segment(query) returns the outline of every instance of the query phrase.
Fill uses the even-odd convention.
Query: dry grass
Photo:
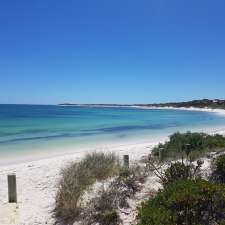
[[[96,152],[91,154],[86,155],[86,156],[82,162],[85,166],[85,168],[87,168],[92,171],[91,172],[92,176],[97,180],[101,181],[113,176],[115,176],[119,171],[119,160],[115,155],[114,153],[101,153],[103,152],[97,153]]]
[[[57,221],[69,223],[74,221],[79,215],[81,210],[80,205],[80,199],[83,194],[92,184],[98,180],[101,181],[117,174],[119,170],[118,165],[118,160],[116,156],[112,153],[93,153],[87,155],[82,161],[72,164],[66,168],[62,170],[62,177],[59,184],[59,188],[57,193],[56,200],[55,214]]]
[[[117,199],[116,194],[119,192],[116,190],[112,190],[111,188],[106,190],[101,190],[97,196],[91,200],[87,208],[83,210],[82,219],[80,220],[82,220],[81,224],[84,225],[90,225],[94,224],[105,225],[116,225],[120,224],[120,220],[119,215],[117,211]]]
[[[76,221],[79,221],[86,225],[96,224],[103,225],[116,225],[120,223],[120,220],[118,210],[129,207],[127,199],[132,197],[141,188],[141,184],[145,181],[147,174],[146,168],[137,165],[129,168],[121,166],[117,157],[112,153],[93,153],[85,156],[83,160],[79,162],[73,163],[66,168],[62,170],[62,177],[60,181],[56,199],[55,216],[58,224],[72,224]],[[109,182],[106,190],[103,188],[95,197],[90,199],[86,204],[82,204],[82,198],[85,192],[97,181],[101,181],[105,182],[109,177],[113,177],[112,181]]]
[[[82,217],[82,225],[90,225],[94,224],[105,225],[116,225],[121,224],[118,211],[124,209],[129,208],[128,199],[133,197],[137,191],[139,191],[141,187],[141,184],[145,179],[147,175],[146,170],[139,166],[134,166],[130,168],[125,168],[121,167],[119,175],[110,183],[109,187],[105,191],[105,189],[101,190],[97,196],[91,200],[87,208],[83,210]]]

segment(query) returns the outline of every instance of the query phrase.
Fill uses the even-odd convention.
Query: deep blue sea
[[[142,141],[154,141],[155,138],[165,136],[177,131],[183,132],[188,130],[197,131],[204,131],[220,129],[225,126],[225,117],[219,114],[204,112],[176,110],[167,109],[163,110],[151,109],[151,110],[132,108],[104,108],[49,106],[27,105],[0,105],[0,159],[14,157],[18,156],[23,157],[37,153],[49,155],[59,154],[62,149],[68,149],[68,152],[73,151],[78,151],[84,147],[89,148],[110,144],[135,142]]]

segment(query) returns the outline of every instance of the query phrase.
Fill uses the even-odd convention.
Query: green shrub
[[[224,148],[225,148],[225,138],[221,135],[210,135],[203,133],[194,133],[188,132],[183,134],[178,132],[170,136],[170,140],[168,141],[164,144],[160,144],[156,147],[154,148],[152,152],[154,157],[161,157],[160,161],[161,160],[170,159],[177,159],[182,157],[187,156],[191,159],[194,159],[205,154],[207,152],[220,150]]]
[[[182,162],[176,162],[171,164],[169,168],[166,169],[163,176],[162,175],[162,180],[163,186],[165,186],[178,181],[185,180],[193,180],[200,179],[201,177],[201,171],[200,169],[203,162],[199,160],[198,159],[196,167],[193,163],[191,163],[187,164],[187,165]]]
[[[80,212],[80,204],[81,197],[86,190],[97,180],[103,180],[114,175],[118,174],[119,170],[117,162],[119,161],[113,153],[103,154],[105,153],[93,153],[87,155],[84,159],[79,162],[73,163],[66,168],[62,170],[62,177],[59,183],[59,188],[56,196],[56,200],[55,215],[58,220],[67,222],[68,221],[73,221],[79,216]]]
[[[171,165],[168,169],[167,168],[163,177],[163,184],[164,186],[180,180],[185,180],[190,178],[191,170],[190,166],[187,166],[182,163],[178,162],[172,164]]]
[[[138,218],[140,221],[138,225],[177,225],[176,221],[176,217],[173,212],[173,211],[166,209],[163,207],[158,206],[154,206],[154,202],[153,201],[147,205],[142,205],[142,208],[139,209],[139,213]]]
[[[210,179],[212,181],[216,183],[223,183],[224,185],[225,181],[225,154],[218,156],[215,160],[212,165],[212,173]]]
[[[225,186],[223,185],[212,184],[206,181],[200,180],[195,181],[191,180],[184,181],[180,181],[167,186],[164,190],[159,192],[157,196],[144,204],[142,206],[139,210],[138,219],[139,217],[139,225],[206,225],[223,224],[225,217]]]

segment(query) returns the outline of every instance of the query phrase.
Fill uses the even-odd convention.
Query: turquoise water
[[[153,141],[156,137],[168,135],[176,131],[185,131],[189,130],[204,131],[211,128],[218,129],[225,126],[225,117],[214,113],[176,110],[149,110],[130,108],[100,108],[78,107],[45,106],[29,105],[0,105],[0,158],[20,156],[23,157],[36,153],[51,154],[60,153],[61,149],[68,149],[68,151],[77,151],[84,147],[89,148],[110,143],[126,143],[138,141]]]

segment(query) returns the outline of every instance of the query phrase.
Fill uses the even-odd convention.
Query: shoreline
[[[210,108],[206,107],[205,108],[191,107],[182,107],[164,106],[150,106],[132,105],[108,104],[87,104],[59,104],[55,106],[64,107],[81,107],[100,108],[128,108],[147,109],[165,109],[178,110],[195,111],[208,112],[217,113],[225,116],[225,109],[214,108]]]
[[[107,145],[94,149],[90,149],[86,151],[82,151],[70,153],[62,153],[58,156],[49,157],[37,160],[33,160],[26,162],[0,166],[0,182],[1,186],[0,191],[0,225],[7,225],[11,224],[20,225],[44,225],[42,224],[54,225],[55,221],[52,214],[55,204],[55,196],[57,192],[57,188],[61,175],[61,169],[64,168],[72,162],[81,160],[86,153],[90,153],[94,151],[113,152],[122,160],[123,155],[129,154],[131,164],[136,162],[144,156],[145,156],[160,142],[168,140],[168,136],[162,136],[161,139],[157,139],[147,142],[137,142],[130,144],[118,144],[113,146]],[[18,204],[8,204],[7,193],[8,193],[7,186],[7,175],[15,172],[17,179],[17,184]],[[225,136],[225,126],[218,129],[212,127],[212,129],[205,132],[211,134],[219,133]]]
[[[22,155],[11,158],[11,155],[7,155],[4,159],[0,160],[0,169],[7,167],[14,167],[14,166],[44,161],[48,160],[63,159],[63,158],[76,157],[81,158],[79,157],[83,156],[88,153],[96,152],[100,151],[107,152],[112,151],[116,153],[119,153],[125,149],[129,149],[134,147],[141,146],[157,145],[159,142],[163,142],[168,139],[168,135],[162,135],[149,138],[141,138],[141,137],[133,139],[129,139],[124,141],[119,141],[113,139],[109,141],[104,141],[100,143],[95,144],[91,143],[84,146],[74,146],[72,145],[56,147],[36,149],[34,153],[31,155],[26,156]],[[45,150],[41,152],[37,150]],[[225,126],[224,131],[225,133]]]
[[[139,159],[137,152],[132,152],[132,149],[137,147],[148,148],[155,146],[168,140],[170,135],[174,132],[166,133],[159,136],[156,136],[148,139],[144,138],[138,138],[134,141],[133,139],[129,141],[121,142],[116,142],[115,145],[113,140],[113,142],[109,142],[98,144],[94,147],[75,147],[71,146],[55,148],[53,154],[51,149],[48,151],[46,148],[46,152],[37,153],[36,151],[33,155],[24,157],[22,154],[19,158],[18,156],[13,159],[10,158],[9,154],[6,159],[0,160],[0,172],[4,169],[12,168],[17,167],[22,165],[26,166],[28,164],[47,162],[59,160],[64,160],[68,159],[73,158],[74,160],[82,158],[85,154],[95,152],[114,152],[119,155],[123,152],[132,156],[135,158]],[[195,132],[202,132],[213,135],[216,134],[225,135],[225,125],[220,127],[212,127],[193,129],[194,130],[189,129],[177,131],[174,131],[183,133],[188,131]]]
[[[7,225],[11,224],[18,225],[34,225],[32,224],[41,225],[46,224],[51,225],[55,225],[55,220],[52,213],[54,211],[55,203],[55,198],[57,191],[58,183],[61,177],[61,170],[73,162],[81,160],[87,152],[80,152],[73,154],[69,154],[62,156],[44,159],[18,164],[0,167],[0,182],[1,186],[0,191],[0,225]],[[144,156],[148,154],[158,142],[147,142],[143,143],[138,143],[131,145],[122,145],[112,148],[99,149],[99,151],[108,152],[114,152],[122,160],[123,155],[129,154],[130,158],[130,164],[134,164]],[[15,172],[17,179],[17,184],[18,204],[9,204],[7,196],[8,191],[7,188],[7,175]],[[225,130],[223,130],[223,135],[225,135]],[[169,137],[165,137],[166,140]]]
[[[32,159],[33,158],[24,161],[18,162],[15,161],[14,163],[0,165],[0,173],[2,169],[10,169],[11,167],[24,166],[31,164],[41,163],[43,162],[44,163],[52,160],[55,161],[59,160],[59,161],[74,158],[80,159],[80,158],[89,153],[96,152],[115,152],[115,154],[121,155],[122,152],[128,153],[129,150],[133,148],[140,147],[147,147],[156,146],[159,142],[163,142],[167,140],[168,138],[166,135],[165,137],[160,139],[160,140],[151,141],[147,142],[147,141],[132,143],[112,145],[104,145],[94,148],[84,149],[78,150],[80,151],[68,152],[63,152],[63,151],[57,155],[51,156],[49,155],[44,158],[42,157],[44,156],[40,156],[40,158]],[[134,152],[129,152],[130,156],[131,155],[137,154]],[[224,134],[225,132],[225,127],[224,129]]]
[[[132,108],[145,109],[149,109],[149,110],[153,109],[164,110],[162,109],[175,110],[192,111],[197,111],[204,112],[215,113],[225,116],[225,111],[224,109],[220,109],[204,108],[188,107],[156,107],[150,106],[152,107],[144,106],[131,106]]]
[[[169,133],[162,134],[157,136],[147,139],[139,137],[134,142],[133,138],[132,141],[128,140],[115,143],[114,145],[115,140],[108,142],[110,141],[99,143],[93,147],[87,146],[78,147],[71,146],[61,147],[55,148],[45,152],[38,153],[34,152],[32,156],[28,156],[22,155],[18,157],[11,159],[11,155],[7,155],[6,159],[0,160],[0,170],[5,167],[15,166],[23,164],[32,163],[38,161],[51,160],[57,159],[77,156],[78,158],[82,155],[92,152],[97,151],[109,151],[109,149],[118,153],[118,149],[125,148],[131,148],[140,145],[151,145],[154,143],[156,146],[159,142],[163,142],[169,138]],[[197,111],[215,113],[225,117],[225,110],[221,109],[197,108],[192,107],[188,108],[182,107],[178,108],[174,107],[152,107],[132,106],[132,108],[136,108],[146,110],[154,110],[152,109],[164,110],[162,109],[171,110]],[[218,134],[225,135],[225,126],[217,127],[212,126],[208,127],[201,127],[201,125],[198,129],[194,128],[191,132],[203,132],[197,130],[201,129],[205,129],[204,132],[210,134]],[[186,131],[192,130],[187,128]],[[183,130],[179,132],[186,132]],[[43,149],[38,150],[44,150]]]
[[[79,161],[87,152],[82,152],[73,154],[34,161],[18,164],[0,167],[0,182],[1,186],[0,191],[0,224],[30,225],[36,224],[37,225],[44,225],[42,224],[54,225],[55,221],[52,214],[55,204],[55,196],[57,192],[57,187],[61,174],[61,170],[72,162]],[[137,143],[132,145],[118,146],[113,149],[109,148],[101,149],[98,151],[107,152],[114,152],[122,161],[122,156],[129,153],[131,165],[144,156],[158,143],[151,143]],[[17,187],[18,203],[12,207],[12,204],[8,204],[7,193],[8,193],[7,186],[7,175],[15,172],[17,179]],[[7,223],[6,221],[12,221]]]

